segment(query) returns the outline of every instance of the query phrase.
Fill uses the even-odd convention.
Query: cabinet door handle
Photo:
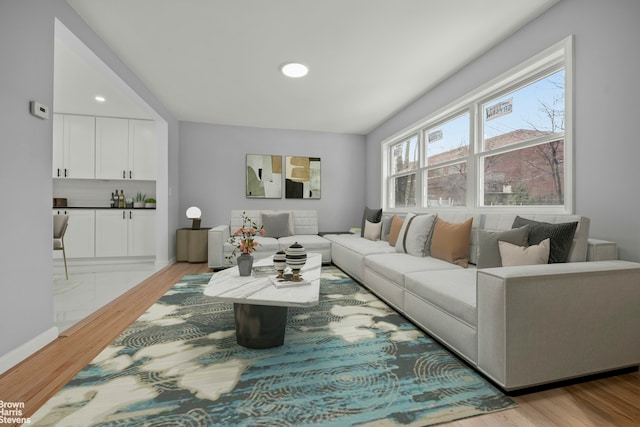
[[[60,168],[57,168],[57,177],[60,177]]]
[[[129,219],[132,219],[132,213],[130,210],[129,215]]]
[[[123,169],[123,179],[127,178],[126,177],[125,173],[126,175],[126,173]]]
[[[64,177],[67,177],[68,176],[68,172],[67,168],[64,168]]]
[[[129,179],[132,179],[132,171],[129,171]]]
[[[126,219],[124,210],[123,213],[123,219]]]

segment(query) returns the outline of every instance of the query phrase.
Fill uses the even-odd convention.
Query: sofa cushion
[[[460,267],[442,260],[437,259],[430,257],[415,257],[400,253],[392,253],[390,254],[376,254],[370,255],[365,258],[365,267],[378,274],[400,285],[404,286],[404,274],[419,271],[445,270],[460,269]]]
[[[477,326],[476,291],[476,268],[448,270],[408,273],[405,277],[405,289],[453,316],[464,321],[470,325]]]
[[[397,243],[398,236],[402,227],[404,220],[395,214],[392,219],[392,223],[391,224],[389,233],[388,238],[389,245],[395,247]]]
[[[451,223],[438,218],[434,226],[431,247],[431,256],[463,267],[467,267],[469,262],[470,250],[471,229],[474,218],[470,218],[461,223]]]
[[[316,235],[296,235],[292,236],[284,237],[277,239],[280,245],[280,249],[285,249],[297,242],[303,246],[308,252],[314,252],[314,250],[329,249],[331,245],[330,241],[320,236]]]
[[[579,222],[569,222],[552,224],[524,218],[517,216],[513,223],[512,228],[522,227],[524,225],[529,225],[529,230],[528,245],[537,245],[545,239],[550,237],[551,241],[549,259],[548,263],[562,263],[567,262],[578,223]]]
[[[330,234],[323,237],[361,255],[365,255],[385,253],[395,253],[395,248],[391,247],[387,242],[381,240],[373,241],[368,240],[357,235],[347,234]]]
[[[317,235],[319,229],[317,211],[315,210],[293,210],[292,214],[294,225],[294,230],[293,234],[298,235]]]
[[[365,221],[368,221],[372,223],[377,223],[381,222],[382,216],[382,209],[372,209],[368,207],[365,207],[362,219],[361,226],[361,234],[360,232],[361,237],[364,237],[365,225]]]
[[[428,247],[431,237],[434,223],[438,215],[433,214],[423,215],[418,215],[410,213],[406,215],[395,246],[397,252],[409,254],[415,256],[422,257],[428,254]]]
[[[502,266],[502,260],[500,254],[498,241],[502,241],[514,244],[520,246],[526,246],[528,243],[528,225],[519,228],[502,231],[496,231],[492,232],[481,230],[479,236],[479,243],[477,269],[485,268],[498,267]]]
[[[279,212],[261,211],[261,223],[264,228],[265,235],[263,236],[276,238],[289,236],[293,234],[293,224],[291,212]]]
[[[373,223],[365,219],[364,234],[364,238],[368,240],[375,241],[380,240],[381,234],[382,222]]]

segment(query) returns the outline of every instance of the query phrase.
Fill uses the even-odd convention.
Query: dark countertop
[[[67,207],[52,207],[52,209],[65,210],[65,209],[70,210],[76,209],[95,210],[99,210],[103,209],[110,210],[154,210],[157,208],[115,208],[100,206],[96,207],[88,206],[69,206]]]

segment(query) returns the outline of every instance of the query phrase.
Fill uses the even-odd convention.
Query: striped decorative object
[[[287,264],[286,259],[286,252],[281,250],[281,251],[276,252],[273,257],[273,261],[274,267],[278,273],[278,278],[283,278],[284,276],[283,274]]]
[[[299,274],[300,270],[306,262],[307,256],[305,248],[297,242],[294,242],[286,251],[286,259],[287,265],[291,268],[293,275],[292,281],[300,281],[301,279]]]

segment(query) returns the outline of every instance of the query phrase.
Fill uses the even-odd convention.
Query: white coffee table
[[[287,307],[308,307],[317,305],[319,300],[320,277],[322,261],[322,255],[318,253],[308,253],[307,262],[301,270],[301,276],[305,283],[291,286],[276,287],[269,276],[239,276],[237,266],[213,274],[203,294],[219,300],[234,303],[234,308],[237,342],[244,347],[258,349],[275,347],[283,345],[287,315]],[[265,266],[274,263],[271,257],[254,262],[254,266]]]

